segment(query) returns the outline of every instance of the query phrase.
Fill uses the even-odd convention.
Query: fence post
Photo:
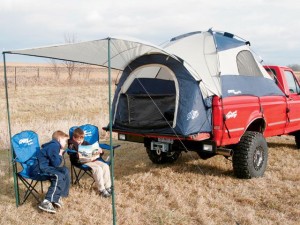
[[[17,84],[16,71],[16,66],[15,68],[15,91],[17,88]]]

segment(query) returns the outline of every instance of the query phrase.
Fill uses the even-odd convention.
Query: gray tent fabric
[[[238,71],[240,75],[257,76],[263,76],[263,75],[256,62],[251,52],[243,50],[237,54],[237,63]]]
[[[110,52],[111,57],[110,61],[112,69],[122,70],[135,58],[145,54],[156,53],[163,53],[167,54],[163,49],[147,42],[131,38],[126,39],[110,38],[105,38],[105,39],[76,43],[67,44],[36,48],[19,50],[9,51],[7,53],[33,56],[57,59],[83,63],[101,66],[108,67],[108,39],[111,43]]]

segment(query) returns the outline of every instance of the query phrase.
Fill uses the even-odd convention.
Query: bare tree
[[[67,69],[68,75],[69,80],[72,80],[74,72],[75,72],[76,68],[78,65],[79,64],[74,62],[68,61],[63,61],[63,63]],[[70,44],[75,43],[77,42],[76,37],[74,34],[66,34],[64,35],[65,43],[66,43]]]
[[[50,61],[51,67],[57,79],[61,78],[60,77],[60,69],[58,65],[57,60],[53,59],[50,59]]]
[[[76,62],[68,61],[65,60],[61,61],[53,59],[50,59],[50,62],[52,70],[55,74],[56,78],[58,79],[60,78],[60,74],[62,69],[67,69],[68,79],[71,80],[74,78],[74,73],[78,71],[79,75],[85,75],[85,79],[89,80],[92,68],[91,66],[86,64],[85,67],[79,66],[83,64],[81,64]],[[70,34],[66,33],[64,36],[64,41],[66,44],[70,44],[77,43],[78,41],[75,34]]]

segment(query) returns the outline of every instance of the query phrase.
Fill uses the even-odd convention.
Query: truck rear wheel
[[[176,161],[180,157],[181,153],[181,151],[176,151],[166,152],[151,150],[150,147],[146,147],[146,150],[149,158],[153,163],[157,164],[172,163]]]
[[[240,141],[234,149],[233,158],[232,158],[234,174],[239,178],[249,179],[255,177],[262,177],[266,169],[268,156],[268,148],[267,143],[265,139],[261,133],[252,131],[247,131],[242,137]]]

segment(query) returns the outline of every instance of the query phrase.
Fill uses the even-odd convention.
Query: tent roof
[[[4,53],[24,55],[56,59],[60,60],[64,60],[83,63],[94,65],[108,67],[108,40],[110,40],[110,51],[111,67],[115,69],[122,70],[133,60],[138,57],[142,55],[147,54],[160,53],[170,55],[166,51],[159,47],[144,41],[139,40],[132,38],[111,38],[107,38],[98,40],[76,43],[56,45],[36,48],[7,51]],[[176,58],[175,56],[172,57]]]

